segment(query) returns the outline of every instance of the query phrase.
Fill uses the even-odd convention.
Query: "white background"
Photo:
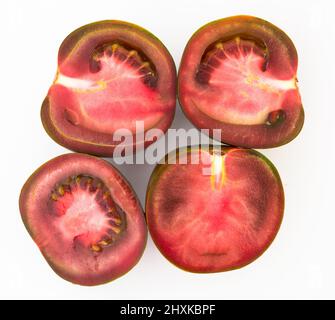
[[[335,208],[334,168],[335,162],[334,142],[335,134],[335,52],[334,1],[260,1],[219,0],[215,1],[144,1],[91,1],[7,1],[1,0],[0,5],[0,63],[1,147],[0,170],[0,298],[123,299],[188,298],[192,299],[299,298],[335,298]],[[286,207],[284,221],[276,240],[261,258],[243,269],[226,273],[198,275],[179,270],[164,259],[149,239],[146,251],[138,265],[124,277],[106,285],[90,288],[73,285],[55,275],[43,258],[22,224],[18,207],[19,192],[26,179],[41,164],[54,157],[69,151],[55,144],[43,130],[40,120],[40,105],[55,75],[58,46],[68,33],[80,26],[97,20],[114,19],[129,21],[140,25],[154,33],[168,47],[178,66],[185,45],[191,35],[202,25],[212,20],[237,14],[255,15],[270,21],[286,31],[295,43],[299,56],[298,76],[306,114],[305,126],[297,139],[285,146],[275,149],[263,151],[272,161],[280,172],[286,192]],[[147,182],[153,167],[144,165],[119,167],[134,187],[143,204]],[[190,123],[183,117],[178,106],[174,127],[191,127]]]

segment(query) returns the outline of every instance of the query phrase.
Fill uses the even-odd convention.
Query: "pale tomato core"
[[[64,238],[71,241],[76,240],[80,241],[87,246],[95,243],[108,234],[108,231],[110,227],[109,220],[104,209],[96,199],[97,192],[89,192],[78,187],[79,188],[72,189],[71,193],[66,193],[63,197],[59,198],[55,204],[57,211],[63,213],[55,221],[56,226]]]
[[[234,41],[236,41],[234,50],[226,50],[224,44],[220,44],[216,50],[211,54],[208,63],[208,71],[210,75],[208,82],[208,89],[198,93],[193,100],[197,107],[204,113],[214,119],[227,123],[245,125],[255,125],[265,123],[269,114],[274,111],[281,110],[285,95],[288,90],[297,90],[296,79],[278,80],[268,71],[263,69],[265,61],[263,56],[255,49],[255,45],[250,45],[250,41],[244,41],[239,39]]]
[[[134,67],[128,63],[128,58],[121,62],[115,55],[109,55],[105,53],[100,58],[101,66],[99,72],[93,73],[88,73],[76,78],[69,77],[59,72],[57,77],[55,83],[63,86],[72,92],[75,99],[75,104],[67,107],[67,111],[71,116],[75,120],[76,124],[100,133],[112,133],[119,129],[126,128],[133,132],[136,130],[136,121],[144,121],[144,130],[153,127],[159,122],[163,114],[162,104],[159,98],[159,94],[154,89],[147,86],[143,81],[143,76],[140,71],[141,67]]]

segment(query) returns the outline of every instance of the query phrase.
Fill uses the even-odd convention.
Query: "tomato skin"
[[[64,40],[59,49],[57,74],[55,81],[51,86],[41,108],[41,120],[46,131],[54,141],[71,150],[100,156],[113,156],[114,149],[121,142],[113,135],[117,128],[112,124],[118,124],[133,134],[136,120],[145,122],[144,131],[154,128],[161,129],[164,133],[169,128],[174,117],[176,102],[176,69],[171,55],[162,43],[151,33],[136,25],[127,22],[111,20],[88,24],[74,31]],[[109,44],[119,44],[129,56],[136,52],[139,62],[149,64],[155,74],[155,81],[147,80],[147,86],[143,86],[143,81],[129,79],[129,85],[125,79],[109,81],[108,76],[108,68],[114,69],[108,65],[102,71],[98,70],[94,64],[94,55],[96,51]],[[133,145],[134,152],[151,144],[152,140],[136,141],[134,136]],[[85,91],[80,87],[87,83],[93,83],[93,88]],[[120,87],[120,92],[113,94],[114,89]],[[71,82],[80,88],[71,88]],[[131,84],[135,90],[126,89]],[[93,104],[96,99],[99,105]],[[92,108],[98,109],[92,113]],[[104,85],[108,90],[103,90]],[[107,67],[107,78],[105,71]]]
[[[221,130],[221,136],[214,136],[214,138],[220,140],[224,143],[247,148],[272,148],[288,143],[296,137],[302,129],[304,121],[304,112],[299,91],[296,84],[296,77],[298,61],[297,52],[291,39],[281,30],[267,21],[252,16],[234,16],[209,23],[198,30],[190,39],[184,51],[178,74],[178,98],[183,111],[192,123],[199,129],[209,129],[209,134],[213,138],[215,128]],[[240,123],[233,121],[226,121],[219,114],[215,117],[214,107],[218,108],[222,106],[223,111],[229,107],[234,108],[234,105],[229,106],[229,97],[226,105],[218,99],[219,90],[215,91],[211,85],[204,85],[197,80],[197,73],[201,64],[209,49],[217,42],[225,43],[236,37],[252,41],[264,50],[264,65],[265,71],[260,69],[258,75],[283,82],[292,82],[292,88],[281,91],[279,98],[278,106],[270,106],[269,116],[271,120],[271,111],[281,111],[284,115],[283,120],[271,125],[265,116],[262,122]],[[227,90],[228,95],[235,95],[239,88],[238,83],[231,91]],[[257,100],[262,108],[266,108],[265,101],[263,103],[262,97]],[[278,100],[271,98],[273,102]]]
[[[146,245],[147,233],[144,214],[136,195],[129,184],[114,167],[105,160],[84,154],[65,154],[48,161],[39,168],[28,178],[21,191],[19,205],[22,219],[27,230],[48,263],[59,276],[73,283],[88,286],[93,286],[112,281],[126,273],[136,265],[143,253]],[[62,197],[57,201],[51,200],[52,191],[59,182],[82,174],[97,178],[102,181],[112,196],[114,201],[123,211],[125,215],[126,226],[118,238],[109,246],[104,247],[100,252],[94,252],[86,243],[79,240],[77,236],[69,238],[62,227],[64,218],[72,213],[58,211],[65,204]],[[78,218],[73,221],[80,222],[85,226],[86,222]],[[69,194],[65,192],[64,199]],[[59,201],[60,207],[55,206]],[[75,229],[76,225],[70,227]]]
[[[230,147],[208,149],[204,147],[198,148],[188,148],[178,149],[174,158],[174,153],[167,156],[164,164],[157,165],[150,179],[147,191],[146,206],[146,214],[149,231],[153,240],[160,251],[171,263],[184,270],[197,273],[205,273],[222,272],[240,268],[252,262],[265,252],[276,236],[282,221],[284,209],[284,190],[278,172],[270,161],[258,152],[253,150]],[[170,156],[177,160],[176,164],[167,161]],[[199,163],[190,163],[191,159],[195,160],[202,158]],[[209,169],[210,175],[204,173],[204,169]]]

